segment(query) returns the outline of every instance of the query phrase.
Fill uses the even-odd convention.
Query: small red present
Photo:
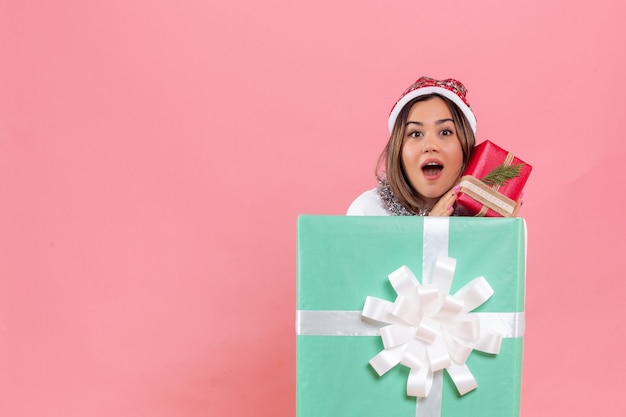
[[[532,169],[532,166],[519,159],[509,152],[489,141],[485,141],[475,147],[467,167],[462,176],[459,184],[460,188],[456,204],[456,213],[461,216],[492,217],[512,217],[516,205]]]

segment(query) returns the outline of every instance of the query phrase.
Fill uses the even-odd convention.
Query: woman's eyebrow
[[[448,122],[453,122],[453,119],[449,118],[445,119],[442,119],[435,121],[435,124],[438,125]],[[418,121],[410,121],[410,120],[406,122],[406,125],[412,124],[416,124],[420,126],[423,126],[423,123]]]

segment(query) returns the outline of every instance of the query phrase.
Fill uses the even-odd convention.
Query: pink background
[[[624,248],[623,191],[624,126],[626,10],[619,0],[502,2],[494,0],[431,2],[405,1],[232,1],[113,0],[105,2],[71,0],[47,1],[4,0],[0,2],[0,378],[0,416],[36,416],[293,416],[295,407],[295,243],[297,214],[343,214],[353,198],[374,185],[374,163],[386,139],[386,116],[396,97],[419,75],[458,78],[466,84],[478,120],[478,138],[492,140],[534,165],[521,215],[527,219],[530,234],[528,267],[527,330],[521,413],[527,416],[626,416],[626,403],[621,401],[624,371]]]

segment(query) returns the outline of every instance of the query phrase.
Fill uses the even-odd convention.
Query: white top
[[[379,216],[390,216],[392,215],[384,206],[380,197],[375,188],[365,192],[355,199],[349,207],[346,215]]]

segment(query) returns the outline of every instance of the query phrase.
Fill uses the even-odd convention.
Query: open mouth
[[[430,161],[422,165],[422,169],[424,176],[428,179],[434,179],[440,176],[442,171],[444,167],[443,166],[440,162]]]

